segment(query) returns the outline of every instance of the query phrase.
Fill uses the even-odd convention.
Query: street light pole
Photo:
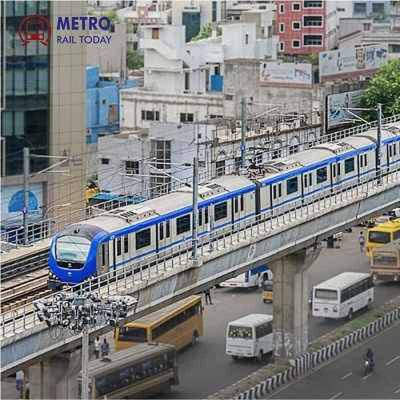
[[[82,331],[82,386],[81,399],[85,400],[89,399],[89,378],[88,374],[89,354],[89,327],[85,324]]]
[[[244,168],[245,166],[245,162],[246,142],[246,132],[247,128],[246,119],[246,98],[242,96],[241,103],[241,143],[240,147],[241,153],[241,167]]]
[[[24,245],[28,245],[28,221],[29,199],[29,187],[30,165],[30,149],[24,146],[23,151],[23,177],[24,191],[23,214],[23,218],[24,240]]]
[[[381,140],[382,118],[382,104],[378,102],[377,107],[377,112],[378,116],[377,123],[377,133],[376,154],[376,171],[378,182],[378,184],[381,183]]]

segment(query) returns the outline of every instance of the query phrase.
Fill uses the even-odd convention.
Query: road
[[[272,305],[262,303],[260,290],[253,291],[226,289],[217,289],[212,292],[214,305],[205,306],[204,321],[204,335],[195,348],[188,348],[178,356],[180,384],[168,397],[175,398],[203,398],[239,380],[259,368],[261,364],[253,360],[246,360],[234,361],[225,354],[225,330],[228,322],[249,313],[272,313]],[[359,252],[357,240],[358,229],[349,234],[344,234],[340,249],[323,249],[320,256],[310,269],[310,287],[337,274],[347,271],[368,272],[369,266],[367,258]],[[310,341],[314,339],[344,323],[344,321],[325,320],[309,318]],[[376,286],[375,304],[379,305],[400,294],[400,285],[386,284]]]
[[[276,392],[269,398],[278,399],[288,399],[292,398],[301,399],[378,399],[400,399],[400,346],[399,342],[400,332],[400,323],[392,327],[350,351],[344,353],[332,362],[324,365],[320,369],[308,376]],[[369,346],[374,351],[376,367],[374,373],[364,376],[362,360]]]

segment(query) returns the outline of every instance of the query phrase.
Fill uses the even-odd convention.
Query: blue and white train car
[[[344,139],[339,142],[321,144],[285,159],[278,159],[260,166],[257,170],[250,170],[248,176],[229,175],[215,179],[204,185],[200,185],[199,194],[199,235],[223,229],[231,230],[231,224],[259,214],[270,215],[276,210],[313,200],[322,194],[342,189],[348,185],[360,182],[376,169],[376,148],[377,136],[375,128],[366,132]],[[62,283],[73,284],[82,282],[86,279],[123,266],[145,257],[154,256],[170,247],[187,242],[191,237],[192,189],[187,187],[155,199],[113,210],[98,216],[67,227],[53,238],[50,251],[49,264],[51,273],[49,285],[55,287]],[[384,173],[400,166],[400,124],[382,129],[381,142],[381,171]]]

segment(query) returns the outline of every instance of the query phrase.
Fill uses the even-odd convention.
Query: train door
[[[162,222],[158,224],[157,231],[157,246],[158,252],[161,252],[166,249],[171,242],[170,225],[170,221],[168,220]]]
[[[303,200],[307,199],[308,198],[308,194],[312,192],[313,190],[314,179],[313,174],[312,172],[307,172],[302,175],[302,196]]]
[[[257,219],[261,212],[261,183],[259,182],[255,182],[256,186],[255,195],[255,213],[257,217]]]
[[[113,238],[109,241],[109,270],[112,270],[116,268],[116,256],[115,252],[116,248],[115,241],[115,237],[111,237]]]
[[[331,177],[331,185],[332,189],[335,189],[338,185],[340,182],[341,165],[339,160],[339,162],[334,163],[330,164],[330,169],[331,169],[330,173]]]
[[[99,247],[98,246],[99,250],[97,257],[97,274],[100,275],[104,274],[104,273],[108,272],[109,258],[109,249],[108,242],[104,242]]]
[[[116,267],[121,266],[122,266],[123,262],[123,258],[122,243],[123,240],[122,237],[119,237],[114,239],[114,264]]]

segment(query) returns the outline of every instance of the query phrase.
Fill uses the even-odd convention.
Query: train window
[[[208,224],[209,220],[208,208],[205,208],[205,224]]]
[[[169,238],[170,236],[170,221],[168,221],[170,220],[166,221],[166,238]]]
[[[237,197],[235,197],[234,200],[234,211],[236,214],[239,210],[239,201]]]
[[[393,240],[397,240],[400,239],[400,230],[396,230],[398,231],[393,232]]]
[[[337,176],[340,176],[341,174],[341,165],[339,162],[337,165]]]
[[[304,183],[304,187],[307,188],[308,186],[308,175],[304,175],[303,179]]]
[[[292,178],[287,180],[287,192],[288,196],[290,194],[296,193],[298,190],[298,178],[296,177]]]
[[[273,186],[273,199],[275,200],[277,197],[277,193],[276,186]]]
[[[128,253],[129,249],[129,241],[128,236],[124,236],[124,252],[127,253]]]
[[[392,147],[390,144],[388,147],[389,153],[389,157],[392,157]]]
[[[393,155],[395,156],[397,153],[397,149],[396,144],[393,144]]]
[[[317,169],[317,184],[319,184],[325,182],[327,179],[327,169],[328,168],[325,167]]]
[[[164,239],[164,225],[162,221],[159,225],[159,239],[162,240]]]
[[[312,174],[311,172],[308,176],[309,180],[309,186],[312,186]]]
[[[281,197],[282,195],[282,184],[280,184],[282,183],[278,184],[278,196]]]
[[[227,217],[227,202],[223,202],[223,203],[216,204],[214,207],[214,215],[215,221],[217,221],[223,219]]]
[[[116,240],[117,248],[117,256],[121,256],[122,252],[121,243],[121,238],[119,238]]]
[[[151,243],[151,235],[150,228],[149,228],[136,233],[136,250],[149,246]]]
[[[177,236],[178,235],[184,233],[190,230],[191,225],[190,222],[190,214],[187,214],[187,215],[177,218],[176,223]]]
[[[336,177],[336,166],[334,163],[332,166],[332,173],[333,177]]]
[[[353,156],[352,158],[346,159],[345,162],[345,174],[347,174],[353,172],[355,168],[354,160]]]
[[[240,198],[240,210],[243,211],[244,211],[244,195],[242,194]]]
[[[199,226],[201,226],[203,222],[203,209],[199,209],[198,212],[198,220]]]

